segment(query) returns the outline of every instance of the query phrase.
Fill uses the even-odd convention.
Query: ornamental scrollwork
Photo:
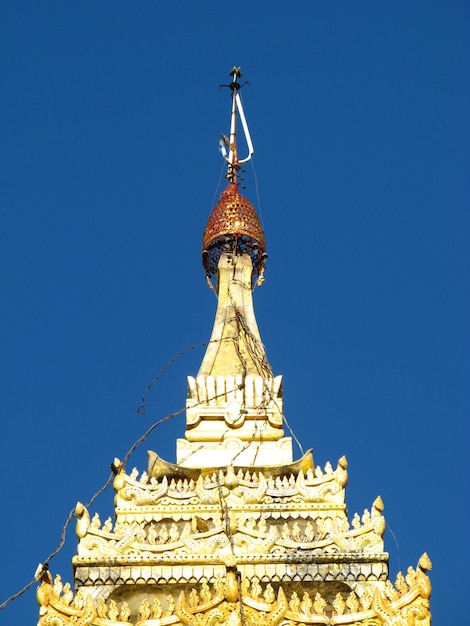
[[[278,474],[267,475],[260,471],[229,467],[216,471],[211,474],[200,472],[189,478],[171,472],[165,473],[165,469],[153,470],[149,475],[146,471],[139,476],[135,468],[129,476],[121,469],[114,478],[114,486],[116,493],[116,506],[122,509],[154,505],[211,504],[220,503],[221,494],[230,506],[253,504],[286,503],[316,503],[327,502],[337,504],[344,503],[344,491],[347,481],[347,460],[342,456],[335,471],[328,462],[323,471],[319,466],[315,467],[297,468],[282,475]]]
[[[318,593],[311,594],[304,592],[300,597],[296,591],[285,592],[283,586],[260,582],[258,578],[239,577],[232,568],[228,568],[226,576],[210,586],[205,582],[185,593],[181,592],[176,599],[168,594],[163,605],[161,599],[156,596],[143,601],[136,616],[132,617],[129,607],[125,602],[119,603],[113,598],[106,600],[99,598],[96,602],[81,588],[74,596],[68,583],[63,584],[59,576],[53,581],[49,572],[43,573],[41,584],[37,591],[37,598],[40,605],[40,619],[37,626],[121,626],[127,624],[138,626],[164,626],[172,624],[176,626],[239,626],[243,623],[249,626],[300,626],[304,625],[349,626],[431,626],[429,603],[431,585],[426,572],[432,567],[429,557],[424,553],[415,569],[410,567],[405,575],[399,574],[394,586],[389,581],[382,587],[370,587],[365,583],[359,584],[347,594],[337,593],[331,602]]]

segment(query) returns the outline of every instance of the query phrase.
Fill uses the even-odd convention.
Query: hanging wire
[[[25,593],[33,584],[39,580],[41,574],[48,570],[50,561],[58,554],[65,544],[67,530],[70,524],[76,516],[74,507],[69,513],[62,527],[60,540],[58,544],[51,554],[42,562],[38,568],[39,574],[34,577],[26,586],[3,602],[0,606],[0,611],[4,608],[11,602]],[[133,444],[124,457],[120,467],[124,468],[131,455],[155,429],[163,423],[179,415],[185,411],[185,407],[167,415],[156,422]],[[111,473],[104,485],[96,492],[84,506],[88,508],[96,499],[113,481],[114,473]],[[223,394],[219,394],[219,396],[214,396],[213,400]]]
[[[303,447],[300,442],[300,441],[295,434],[286,417],[284,413],[282,413],[282,419],[289,431],[297,445],[298,446],[302,456],[304,455],[304,451]]]
[[[220,185],[223,177],[223,173],[225,169],[225,163],[223,163],[221,167],[219,178],[215,190],[211,205],[211,212],[215,206],[217,194],[219,193]]]
[[[229,540],[230,547],[233,559],[236,559],[235,547],[230,520],[230,509],[223,493],[221,478],[222,470],[216,473],[217,483],[222,515],[225,523],[226,533]],[[238,595],[238,599],[240,614],[241,626],[246,626],[246,622],[244,613],[244,609],[242,599],[242,594],[241,577],[237,568],[235,566],[235,574],[237,583]]]
[[[262,378],[265,391],[278,410],[280,409],[277,399],[273,396],[270,387],[266,384],[265,375],[266,370],[270,373],[272,369],[266,357],[264,346],[260,348],[258,338],[254,336],[251,330],[245,321],[243,314],[236,306],[232,295],[229,290],[229,295],[231,303],[236,315],[239,326],[239,331],[233,339],[235,348],[240,360],[244,365],[246,374],[246,365],[239,346],[240,336],[240,330],[243,330],[245,338],[250,338],[251,342],[245,341],[245,345],[247,350],[253,358],[258,368],[258,371]],[[304,455],[304,450],[299,440],[290,425],[283,411],[280,411],[282,419],[299,448],[302,456]]]
[[[25,592],[29,590],[33,584],[39,580],[41,575],[49,569],[49,563],[61,550],[65,544],[68,527],[75,517],[75,506],[69,513],[61,529],[61,536],[57,545],[44,561],[38,566],[36,576],[16,593],[6,599],[0,606],[0,611],[13,601],[22,596]],[[121,462],[121,467],[124,468],[130,457],[133,453],[158,426],[167,421],[179,415],[185,411],[186,406],[165,416],[150,426],[140,438],[131,446]],[[141,404],[137,411],[141,413],[146,404],[148,394],[153,385],[160,379],[162,375],[176,360],[189,351],[212,342],[206,341],[192,345],[181,351],[167,362],[149,384],[143,396]],[[109,476],[104,484],[98,489],[84,506],[87,508],[92,505],[98,496],[106,490],[113,481],[114,477],[114,470]],[[216,399],[220,395],[210,399]]]
[[[264,231],[264,229],[263,216],[261,206],[258,180],[254,163],[253,157],[252,156],[251,163],[252,169],[254,177],[255,183],[255,189],[256,193],[258,210],[260,219],[261,225]]]
[[[401,567],[400,554],[398,541],[395,534],[387,522],[387,528],[390,532],[395,542],[397,553],[398,570],[399,572],[401,571]]]
[[[137,414],[145,415],[144,409],[146,405],[148,395],[154,385],[161,377],[166,370],[177,360],[182,356],[188,352],[197,348],[202,347],[208,345],[211,341],[205,341],[187,347],[179,352],[168,361],[160,370],[155,377],[151,380],[146,389],[142,397],[141,403],[137,409]]]
[[[237,355],[243,365],[244,377],[247,373],[247,365],[240,346],[241,336],[243,335],[245,348],[252,357],[254,362],[263,381],[265,391],[270,400],[277,405],[277,401],[266,382],[266,373],[271,371],[271,367],[266,357],[264,347],[260,345],[258,338],[254,336],[246,322],[242,313],[235,304],[233,297],[229,291],[229,295],[234,311],[238,329],[235,337],[206,341],[191,345],[178,353],[165,364],[147,386],[137,411],[140,414],[145,415],[144,409],[147,403],[148,395],[152,388],[170,366],[183,355],[196,348],[206,346],[212,342],[233,341]],[[50,561],[59,553],[65,544],[67,531],[70,524],[76,516],[74,507],[69,513],[62,527],[60,540],[56,547],[38,568],[36,576],[19,591],[0,604],[0,610],[4,609],[8,604],[21,596],[36,582],[40,579],[41,574],[48,570]],[[150,426],[145,432],[129,449],[119,467],[124,468],[130,457],[155,429],[163,423],[185,412],[186,406],[165,416]],[[233,457],[230,464],[241,454],[252,445],[258,434],[262,442],[262,432],[267,425],[267,418],[265,418],[261,427],[256,423],[251,437]],[[95,501],[98,496],[106,490],[113,481],[115,467],[101,488],[95,492],[85,505],[86,509]],[[303,449],[282,412],[282,418],[303,454]],[[221,499],[221,504],[226,504],[223,508],[225,516],[228,516],[228,507],[220,487]],[[233,538],[231,534],[229,517],[226,517],[230,534],[229,539],[233,545]],[[239,597],[241,598],[240,576],[236,576],[239,587]],[[240,605],[242,624],[245,624],[242,605]],[[265,408],[267,400],[264,400],[258,408]],[[248,466],[254,467],[254,462]],[[215,399],[224,393],[211,399]]]
[[[5,600],[1,605],[0,603],[0,610],[2,610],[11,602],[15,600],[21,596],[33,586],[37,581],[36,577],[35,576],[32,580],[19,591]]]

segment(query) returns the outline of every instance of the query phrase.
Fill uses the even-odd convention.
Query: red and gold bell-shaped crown
[[[266,258],[265,247],[265,236],[260,224],[257,213],[248,199],[238,192],[238,182],[230,182],[224,191],[220,194],[219,201],[209,217],[204,233],[202,246],[203,250],[203,263],[208,275],[215,275],[220,255],[225,251],[237,253],[248,252],[251,256],[255,273],[259,274]]]

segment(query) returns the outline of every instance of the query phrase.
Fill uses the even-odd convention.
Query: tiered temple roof
[[[235,67],[231,73],[232,110],[230,138],[223,138],[229,181],[210,217],[203,239],[203,263],[209,280],[215,277],[218,303],[213,332],[197,376],[188,378],[185,437],[177,440],[177,464],[168,463],[150,451],[147,471],[127,470],[117,458],[114,463],[115,519],[103,521],[79,502],[76,507],[78,548],[73,560],[74,589],[43,570],[37,595],[40,606],[39,626],[183,626],[286,626],[315,625],[384,626],[428,626],[431,622],[429,603],[431,588],[427,572],[432,566],[426,554],[392,585],[388,575],[388,555],[384,550],[384,504],[378,496],[369,509],[349,520],[345,502],[345,489],[348,478],[346,457],[342,457],[335,466],[316,467],[311,450],[294,463],[291,438],[284,435],[282,377],[273,375],[257,325],[252,300],[254,286],[262,282],[266,257],[264,235],[252,204],[238,192],[237,120],[240,116],[251,155],[252,147],[239,95],[241,71]]]

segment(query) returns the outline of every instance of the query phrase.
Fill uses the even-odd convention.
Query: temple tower
[[[362,626],[428,626],[431,622],[429,609],[430,583],[426,571],[432,567],[426,554],[392,585],[388,577],[388,555],[384,550],[384,506],[379,496],[363,514],[348,518],[345,500],[347,461],[343,456],[334,467],[329,463],[323,468],[314,465],[312,451],[293,462],[291,440],[284,432],[282,377],[273,375],[257,325],[253,305],[253,288],[263,282],[266,253],[265,237],[253,205],[239,191],[238,172],[241,164],[251,159],[253,148],[240,96],[240,68],[232,68],[230,88],[232,101],[230,135],[222,138],[221,151],[227,163],[227,185],[210,216],[203,236],[202,257],[208,283],[215,284],[218,302],[212,334],[197,376],[188,378],[185,437],[177,440],[177,463],[172,465],[150,451],[148,468],[143,473],[134,468],[129,474],[120,460],[114,462],[115,521],[103,523],[80,504],[76,505],[78,549],[74,560],[74,591],[44,569],[39,574],[40,626],[125,626],[263,626],[337,625]],[[247,157],[239,158],[236,130],[240,122],[248,145]]]

